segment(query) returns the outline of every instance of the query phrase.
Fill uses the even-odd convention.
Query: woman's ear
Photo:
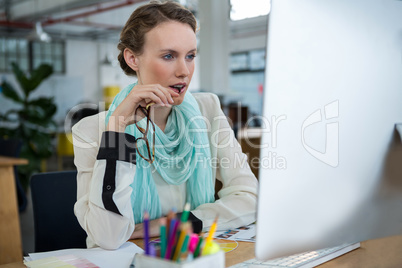
[[[135,71],[138,71],[138,58],[130,49],[126,48],[125,47],[124,53],[124,57],[125,61],[129,67]]]

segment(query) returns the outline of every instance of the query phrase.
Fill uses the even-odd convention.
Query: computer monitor
[[[257,211],[256,254],[257,259],[264,260],[289,254],[402,233],[402,150],[401,139],[394,125],[402,121],[402,1],[392,0],[273,0],[268,21],[266,80],[264,89],[263,112],[265,130],[262,139],[260,162],[258,207]]]

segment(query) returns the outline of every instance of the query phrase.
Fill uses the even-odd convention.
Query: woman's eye
[[[166,54],[168,55],[164,55],[163,58],[166,59],[171,59],[174,57],[170,54]]]
[[[197,56],[194,54],[190,54],[192,55],[189,55],[185,58],[192,60]]]

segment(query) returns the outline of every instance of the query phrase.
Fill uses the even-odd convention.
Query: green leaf
[[[35,106],[43,111],[44,116],[50,118],[55,114],[57,110],[57,106],[54,103],[54,102],[53,98],[50,98],[43,97],[36,99],[29,102],[28,103],[29,106]]]
[[[23,101],[17,92],[12,86],[12,85],[7,82],[8,81],[3,81],[1,85],[2,88],[2,92],[4,96],[14,101],[19,103],[23,103]]]
[[[28,78],[16,63],[12,63],[13,71],[17,79],[25,94],[26,98],[28,98],[29,94],[37,88],[42,82],[44,80],[50,76],[53,72],[53,68],[51,65],[47,64],[42,64],[36,68],[36,69],[31,72],[31,76]]]
[[[39,67],[32,71],[30,80],[31,86],[30,92],[37,88],[41,82],[50,76],[53,72],[53,68],[51,65],[47,64],[41,64]]]
[[[51,142],[51,135],[49,134],[36,131],[31,137],[30,139],[29,146],[38,158],[46,158],[51,156],[52,152],[51,147],[52,149]]]
[[[24,121],[40,126],[47,126],[48,122],[52,119],[47,117],[46,117],[44,113],[41,109],[36,109],[29,107],[28,108],[24,110],[19,112],[20,117],[23,118]]]
[[[12,65],[13,72],[16,78],[19,83],[25,94],[25,96],[28,96],[30,91],[31,91],[31,84],[28,78],[25,74],[16,63],[13,62]]]
[[[18,170],[20,177],[26,188],[28,185],[30,176],[35,172],[40,171],[40,166],[41,160],[49,157],[53,154],[54,147],[51,142],[53,137],[50,133],[53,126],[55,130],[57,125],[52,118],[57,111],[57,107],[54,102],[53,98],[41,97],[33,100],[29,100],[29,94],[33,91],[47,78],[52,74],[53,70],[51,66],[47,64],[43,64],[36,68],[29,77],[21,70],[17,64],[13,63],[12,65],[15,76],[22,90],[22,94],[14,89],[11,85],[6,82],[2,82],[3,92],[4,96],[20,103],[19,107],[0,114],[0,119],[3,123],[0,128],[0,136],[19,138],[23,141],[20,157],[28,159],[29,164],[18,166]],[[18,124],[8,123],[17,120]]]

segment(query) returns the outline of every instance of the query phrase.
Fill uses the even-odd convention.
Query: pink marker
[[[196,234],[192,234],[190,238],[189,244],[188,247],[188,251],[192,254],[193,254],[196,248],[199,238],[200,237]]]

